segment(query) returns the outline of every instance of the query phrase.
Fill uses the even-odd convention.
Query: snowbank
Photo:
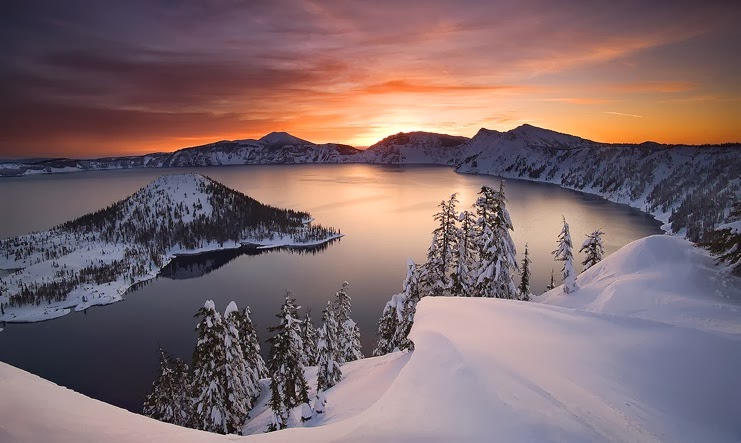
[[[741,379],[737,376],[741,363],[741,313],[734,301],[719,296],[735,297],[739,290],[739,280],[721,280],[709,257],[680,238],[657,236],[633,242],[580,276],[578,292],[563,296],[558,288],[543,296],[543,303],[467,298],[425,298],[420,302],[411,336],[416,345],[416,351],[366,359],[345,365],[343,381],[327,391],[327,412],[302,425],[295,419],[288,430],[264,434],[269,418],[265,395],[259,401],[245,430],[256,433],[244,441],[460,442],[473,441],[579,442],[610,441],[652,442],[737,441],[741,438]],[[213,435],[160,423],[77,394],[5,364],[0,364],[0,441],[8,443],[46,441],[74,442],[203,441],[238,441],[242,437]],[[307,371],[310,385],[315,386],[314,368]]]

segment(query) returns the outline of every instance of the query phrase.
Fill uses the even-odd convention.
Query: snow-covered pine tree
[[[605,233],[600,230],[596,230],[589,234],[587,236],[581,247],[579,252],[586,252],[586,259],[581,263],[585,266],[584,270],[588,269],[602,260],[604,254],[604,250],[602,237]]]
[[[360,332],[358,327],[351,317],[351,299],[347,292],[349,284],[346,280],[337,292],[334,306],[338,327],[338,346],[339,352],[337,356],[337,360],[341,365],[347,362],[357,360],[363,358],[362,349],[360,341]]]
[[[552,269],[550,281],[549,285],[547,285],[546,290],[551,290],[555,288],[555,281],[554,274],[554,270]]]
[[[143,409],[143,414],[152,418],[165,422],[183,426],[188,426],[192,410],[191,409],[190,384],[187,364],[183,360],[174,357],[159,347],[160,364],[158,377],[152,386],[152,390],[145,398]]]
[[[292,408],[300,405],[302,409],[302,420],[311,419],[308,394],[308,386],[304,374],[303,355],[303,344],[301,338],[301,321],[298,317],[298,309],[290,291],[287,291],[281,310],[277,315],[280,324],[268,329],[276,334],[270,338],[271,348],[269,362],[271,377],[271,398],[269,403],[274,416],[272,428],[281,429],[287,425],[288,413]]]
[[[248,367],[243,353],[239,334],[240,326],[240,315],[236,304],[233,300],[227,307],[223,315],[224,331],[224,351],[225,355],[224,376],[226,382],[225,391],[227,397],[226,406],[226,416],[227,434],[240,433],[253,405],[253,396],[255,387],[245,385],[252,381],[248,374]]]
[[[306,366],[317,366],[317,345],[318,333],[312,322],[311,315],[311,309],[307,306],[303,322],[301,328],[301,336],[303,344],[303,358],[304,356],[303,364]]]
[[[529,256],[528,246],[526,242],[525,248],[524,255],[522,262],[521,269],[521,279],[520,283],[518,287],[518,296],[519,300],[526,301],[530,301],[532,298],[532,294],[530,290],[530,268],[531,260]]]
[[[446,295],[450,292],[452,283],[450,275],[458,240],[456,223],[457,219],[456,206],[458,202],[456,194],[452,194],[448,201],[441,201],[439,205],[440,211],[433,216],[434,220],[438,222],[438,226],[433,232],[433,239],[427,255],[427,261],[420,269],[420,279],[425,291],[430,295],[437,296]]]
[[[569,226],[564,217],[563,218],[563,227],[557,242],[558,246],[557,249],[552,252],[556,260],[563,261],[564,263],[562,271],[563,272],[564,292],[568,294],[573,293],[576,289],[576,273],[573,264],[572,242],[570,235]]]
[[[248,373],[252,380],[245,385],[255,387],[252,396],[256,398],[260,392],[260,380],[268,377],[269,373],[266,365],[261,355],[261,348],[257,332],[251,320],[251,312],[249,307],[245,307],[239,314],[239,331],[241,347],[247,363]]]
[[[414,322],[414,317],[416,313],[416,306],[421,297],[420,296],[418,268],[412,259],[408,257],[407,266],[408,270],[407,275],[403,284],[402,301],[396,304],[398,323],[397,327],[393,340],[395,347],[401,350],[409,349],[414,351],[414,344],[408,337]]]
[[[314,404],[314,408],[317,413],[323,413],[326,402],[324,391],[333,386],[341,380],[342,374],[339,363],[335,360],[338,353],[337,344],[337,325],[334,316],[334,311],[329,301],[327,307],[323,312],[323,324],[319,331],[318,348],[318,366],[316,399]]]
[[[477,222],[479,237],[479,265],[475,287],[475,292],[477,296],[513,299],[517,298],[517,288],[514,282],[514,275],[518,268],[516,257],[516,250],[510,232],[514,230],[506,205],[503,181],[498,192],[487,186],[482,187],[475,205],[479,218]]]
[[[193,427],[197,429],[224,434],[228,432],[227,419],[227,395],[225,389],[226,384],[224,367],[226,359],[224,349],[225,332],[222,320],[212,300],[207,300],[204,305],[195,315],[199,320],[197,327],[198,339],[193,358],[193,392],[194,398]]]
[[[475,234],[476,222],[472,212],[468,211],[462,211],[459,216],[460,226],[457,230],[457,247],[454,256],[454,268],[451,277],[451,282],[452,286],[451,293],[456,296],[471,296],[474,289],[474,282],[475,278],[473,274],[476,267],[476,258],[478,247],[476,243],[476,232]]]
[[[396,308],[400,305],[403,306],[404,294],[394,294],[390,300],[386,304],[378,323],[378,339],[375,348],[373,352],[373,356],[379,356],[387,354],[397,349],[397,345],[394,340],[399,323],[399,316],[396,311],[402,311],[402,308]]]

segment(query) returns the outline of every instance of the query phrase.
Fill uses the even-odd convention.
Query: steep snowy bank
[[[575,442],[612,441],[651,442],[736,441],[740,439],[741,381],[738,376],[741,360],[741,309],[733,298],[739,295],[739,279],[724,280],[706,255],[679,238],[655,236],[633,242],[579,277],[579,289],[575,294],[561,295],[558,288],[545,295],[542,303],[463,298],[424,298],[420,303],[411,336],[417,350],[362,360],[344,366],[345,380],[327,391],[327,412],[300,426],[269,434],[261,433],[267,422],[263,397],[246,429],[257,433],[243,441],[482,441]],[[90,399],[0,363],[0,440],[7,443],[46,441],[74,442],[203,441],[241,441],[241,437],[213,435],[160,423]],[[316,385],[311,369],[308,383]],[[545,302],[572,307],[550,306]]]

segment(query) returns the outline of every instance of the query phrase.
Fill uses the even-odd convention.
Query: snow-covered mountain
[[[410,337],[415,343],[415,350],[360,360],[342,366],[343,380],[326,391],[326,411],[301,424],[299,407],[290,414],[289,429],[264,434],[271,419],[267,404],[267,380],[263,380],[263,393],[249,416],[244,441],[465,442],[507,441],[550,442],[576,441],[655,442],[737,441],[739,437],[738,413],[741,409],[741,288],[713,265],[713,259],[684,239],[655,235],[627,245],[578,277],[579,290],[566,296],[559,287],[541,297],[542,303],[499,299],[426,297],[419,303]],[[205,433],[160,422],[99,402],[0,362],[0,416],[4,418],[0,434],[5,443],[48,441],[125,443],[143,441],[226,442],[242,438]],[[316,388],[316,368],[306,369],[310,388]]]
[[[360,161],[367,163],[396,164],[426,164],[457,165],[462,152],[461,148],[468,138],[443,134],[420,132],[411,132],[409,133],[401,133],[387,137],[367,149],[358,155]]]
[[[192,254],[221,249],[236,249],[245,245],[274,246],[309,246],[321,244],[340,236],[334,229],[311,225],[309,213],[268,206],[199,174],[164,175],[127,198],[108,207],[45,231],[0,241],[0,269],[16,270],[11,274],[0,278],[0,301],[4,309],[0,321],[39,321],[64,315],[73,307],[77,310],[121,300],[123,293],[135,283],[153,278],[175,255]]]
[[[741,199],[741,146],[677,146],[652,143],[634,144],[605,144],[529,125],[523,125],[506,132],[482,129],[471,139],[441,134],[418,132],[396,134],[386,138],[364,151],[346,145],[334,144],[314,144],[283,132],[272,133],[258,140],[221,141],[206,145],[183,149],[167,154],[161,153],[135,157],[116,157],[91,160],[56,159],[37,162],[0,164],[0,177],[8,176],[104,169],[256,164],[331,163],[432,164],[456,166],[458,172],[490,175],[553,183],[568,188],[599,195],[614,202],[629,204],[654,216],[665,223],[665,229],[683,233],[692,240],[697,240],[726,219],[733,201]]]
[[[665,228],[684,233],[691,239],[695,240],[726,218],[734,201],[738,201],[741,196],[741,146],[678,146],[647,143],[635,145],[603,144],[528,125],[524,125],[504,133],[482,129],[464,146],[465,154],[456,171],[466,173],[485,174],[558,184],[563,187],[599,195],[611,201],[628,204],[648,213],[667,224]]]

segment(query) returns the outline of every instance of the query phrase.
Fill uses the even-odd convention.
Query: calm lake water
[[[200,172],[267,204],[309,211],[318,223],[339,228],[346,236],[322,250],[300,253],[279,250],[256,255],[222,253],[181,261],[161,277],[127,295],[125,301],[37,324],[9,324],[0,335],[0,360],[26,370],[87,395],[138,412],[157,370],[157,345],[189,361],[196,340],[194,314],[206,299],[213,299],[221,311],[233,299],[240,307],[250,306],[262,341],[268,338],[266,328],[272,325],[286,290],[292,290],[300,305],[311,307],[315,324],[319,323],[321,312],[345,279],[350,283],[354,319],[359,325],[366,355],[370,354],[375,338],[376,322],[388,298],[401,289],[407,256],[423,263],[434,225],[432,218],[439,201],[459,192],[460,210],[469,208],[482,185],[498,186],[499,178],[457,174],[447,167],[397,167],[366,165],[293,165],[114,171],[0,179],[0,207],[5,209],[0,221],[0,239],[44,229],[101,208],[127,196],[164,173]],[[550,255],[561,227],[561,214],[566,216],[575,246],[580,245],[585,234],[599,228],[606,232],[605,243],[608,254],[635,239],[662,232],[657,221],[634,209],[552,185],[506,180],[506,195],[515,230],[513,237],[520,254],[528,241],[533,262],[533,293],[542,293],[550,278],[551,269],[561,270]]]

